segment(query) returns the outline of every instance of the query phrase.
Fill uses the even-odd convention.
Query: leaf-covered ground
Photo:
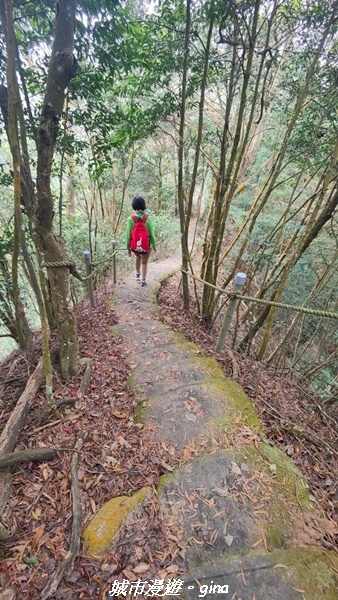
[[[332,524],[332,535],[322,537],[323,547],[338,549],[338,450],[337,445],[338,423],[338,407],[329,405],[287,375],[279,376],[273,370],[257,362],[253,358],[229,348],[224,350],[219,356],[214,351],[217,340],[217,328],[212,329],[198,316],[193,299],[189,311],[184,310],[181,295],[178,291],[180,276],[176,275],[164,283],[159,295],[159,301],[163,320],[176,330],[182,333],[190,340],[201,346],[206,353],[215,357],[223,368],[225,375],[237,379],[253,402],[266,431],[266,437],[286,452],[295,463],[306,478],[319,506],[330,519]],[[194,298],[193,288],[190,297]],[[231,330],[228,339],[233,337]]]
[[[125,351],[118,337],[112,337],[110,328],[116,324],[115,313],[107,304],[114,290],[107,284],[96,293],[97,307],[93,311],[85,300],[77,309],[81,357],[93,360],[89,386],[83,397],[77,396],[87,363],[82,365],[78,375],[66,384],[57,378],[55,384],[55,400],[77,399],[76,404],[62,407],[60,419],[49,418],[42,389],[20,436],[16,449],[50,446],[58,449],[58,457],[53,461],[40,464],[23,464],[12,468],[13,491],[2,521],[11,534],[9,540],[0,545],[0,589],[14,589],[13,598],[35,600],[41,598],[41,592],[68,551],[72,522],[72,500],[70,474],[72,451],[79,432],[86,432],[86,440],[79,458],[79,475],[84,527],[99,507],[113,497],[131,492],[147,485],[152,487],[154,493],[122,531],[112,553],[104,560],[82,555],[76,560],[74,569],[61,583],[54,597],[67,600],[105,598],[114,579],[145,580],[175,577],[184,571],[184,549],[174,530],[164,522],[157,500],[155,488],[160,475],[171,470],[179,461],[167,445],[152,441],[152,426],[135,424],[132,417],[136,402],[128,389],[127,381],[130,369]],[[331,519],[333,532],[322,539],[323,547],[332,548],[336,543],[338,494],[337,487],[338,457],[336,444],[337,426],[333,410],[294,382],[278,377],[246,356],[224,352],[219,359],[227,376],[235,376],[252,399],[266,428],[266,436],[285,450],[307,478],[318,503]],[[164,285],[159,298],[163,320],[212,355],[217,333],[208,329],[194,311],[184,312],[178,291],[178,278],[174,277]],[[25,386],[29,370],[23,356],[18,352],[0,367],[0,385],[2,389],[0,416],[3,425]]]
[[[40,599],[41,592],[68,550],[72,523],[72,500],[70,480],[70,461],[78,433],[86,432],[86,440],[80,455],[79,472],[84,527],[98,508],[113,497],[130,493],[144,486],[151,486],[155,491],[121,533],[112,554],[105,560],[82,556],[76,561],[74,571],[60,584],[55,598],[70,599],[105,598],[113,580],[126,578],[131,580],[167,577],[182,571],[184,567],[184,552],[173,531],[164,524],[157,500],[155,489],[159,476],[170,469],[169,463],[175,464],[176,458],[166,446],[152,441],[151,427],[134,424],[132,417],[135,401],[127,386],[129,370],[128,360],[118,339],[110,334],[110,327],[116,324],[114,312],[107,306],[113,290],[107,286],[96,292],[97,306],[93,311],[85,300],[77,309],[81,357],[93,359],[89,390],[73,406],[63,407],[60,419],[50,419],[42,390],[21,434],[16,450],[46,446],[58,448],[58,459],[40,464],[24,464],[12,467],[13,481],[13,492],[2,521],[12,535],[7,542],[0,545],[0,589],[14,588],[16,599]],[[4,386],[2,402],[0,407],[1,423],[5,423],[25,385],[28,369],[24,359],[18,352],[1,367],[0,381],[4,380],[12,361],[18,359],[9,383]],[[85,367],[85,363],[77,376],[66,384],[58,380],[55,386],[56,401],[77,397]]]

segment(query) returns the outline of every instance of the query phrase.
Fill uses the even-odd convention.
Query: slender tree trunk
[[[319,233],[324,226],[331,218],[338,204],[338,188],[335,188],[331,194],[331,196],[317,218],[314,223],[311,223],[311,228],[306,231],[292,255],[283,269],[282,276],[278,288],[274,293],[274,300],[279,301],[287,283],[290,273],[301,257]],[[273,320],[276,312],[276,307],[269,307],[268,311],[265,306],[256,322],[259,322],[259,329],[254,325],[249,337],[251,341],[265,321],[269,316],[268,326],[258,356],[261,361],[265,353],[272,329]]]
[[[46,394],[49,405],[53,408],[52,366],[49,351],[49,333],[47,317],[41,291],[36,273],[28,251],[25,236],[25,229],[22,218],[20,198],[21,200],[21,163],[18,121],[18,108],[20,104],[19,90],[16,79],[15,58],[15,42],[12,5],[11,0],[5,0],[6,20],[7,70],[8,94],[8,135],[13,161],[14,185],[14,200],[15,226],[18,232],[20,245],[27,267],[33,288],[37,301],[40,315],[41,323],[42,346],[46,381]]]
[[[190,17],[191,0],[186,0],[186,21],[184,47],[184,53],[182,82],[180,116],[178,154],[178,206],[180,221],[181,242],[182,254],[182,269],[187,272],[189,259],[188,238],[186,232],[186,206],[184,190],[184,135],[185,123],[186,101],[186,93],[188,73],[188,59],[189,49],[190,27]],[[190,302],[188,281],[188,277],[186,273],[182,273],[183,302],[185,309],[189,309]]]
[[[238,48],[234,47],[232,63],[232,69],[228,91],[228,97],[223,133],[219,170],[213,203],[212,225],[210,229],[210,235],[205,247],[202,265],[201,277],[208,282],[215,284],[217,280],[220,253],[222,245],[226,219],[231,201],[231,196],[236,188],[236,177],[245,154],[245,149],[248,141],[256,103],[260,78],[264,61],[261,62],[261,70],[256,81],[254,97],[251,107],[250,115],[243,138],[242,145],[240,142],[243,130],[245,109],[247,105],[247,96],[255,49],[260,5],[262,0],[255,0],[254,14],[249,37],[250,42],[243,74],[243,81],[234,137],[232,143],[229,160],[226,167],[226,161],[229,131],[229,123],[231,106],[234,92],[234,82],[236,67],[238,63]],[[202,308],[202,315],[209,320],[215,307],[214,303],[215,290],[206,284],[203,289]],[[235,43],[240,35],[235,22],[233,39],[234,37]]]
[[[130,159],[128,162],[130,167],[125,169],[125,175],[123,183],[122,190],[121,200],[119,213],[115,223],[114,234],[117,232],[120,222],[124,205],[126,195],[127,187],[134,169],[134,163],[135,149],[132,147]]]
[[[199,107],[198,127],[193,168],[189,190],[188,202],[186,211],[185,230],[185,236],[187,240],[192,210],[193,202],[197,179],[197,174],[200,160],[202,136],[203,130],[204,113],[205,95],[207,83],[208,69],[210,54],[210,50],[214,20],[213,15],[210,20],[207,37],[207,40],[204,53],[204,63],[200,94]],[[213,4],[211,7],[211,12],[213,9]]]
[[[280,148],[276,158],[273,163],[268,176],[255,200],[254,204],[257,208],[251,221],[250,226],[250,230],[252,231],[255,221],[274,189],[278,178],[282,170],[285,157],[291,135],[293,131],[299,115],[303,108],[305,98],[309,88],[310,82],[314,74],[317,67],[320,55],[332,27],[332,24],[336,17],[336,8],[330,17],[315,54],[307,73],[301,90],[297,98],[291,118],[289,122]],[[216,282],[217,270],[215,263],[215,259],[221,247],[224,229],[222,224],[223,230],[217,231],[217,235],[213,239],[213,244],[215,248],[212,259],[214,265],[213,274],[213,282]],[[203,310],[207,310],[208,314],[212,313],[217,302],[217,297],[214,301],[215,291],[211,290],[204,295],[208,296],[208,303],[204,306]],[[223,261],[232,248],[235,242],[244,230],[243,226],[236,237],[227,249],[219,262]],[[220,219],[221,223],[225,224],[225,219],[227,212],[228,201],[224,203]],[[237,263],[241,262],[240,261],[248,240],[247,235],[237,256]],[[251,208],[248,216],[247,223],[251,215]],[[204,273],[203,278],[209,281]],[[238,170],[239,163],[237,161],[236,168]],[[232,179],[232,187],[236,180]],[[232,195],[228,191],[229,199]],[[229,160],[229,166],[231,163],[231,156]],[[230,280],[228,276],[227,282]]]

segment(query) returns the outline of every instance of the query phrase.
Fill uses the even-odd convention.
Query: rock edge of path
[[[225,377],[216,360],[205,356],[201,349],[160,321],[156,298],[162,279],[179,266],[179,253],[169,259],[150,263],[148,285],[141,288],[131,274],[118,288],[112,300],[119,324],[112,333],[122,339],[132,369],[129,384],[138,403],[134,418],[140,422],[154,421],[154,437],[171,445],[181,457],[180,466],[170,473],[161,477],[158,487],[158,494],[166,519],[176,526],[185,549],[187,572],[182,578],[184,582],[179,596],[191,599],[202,597],[208,600],[218,595],[239,600],[279,600],[283,599],[330,600],[338,599],[336,575],[338,571],[337,554],[320,547],[320,541],[325,532],[326,519],[321,515],[303,477],[287,455],[264,441],[264,431],[251,401],[239,384]]]

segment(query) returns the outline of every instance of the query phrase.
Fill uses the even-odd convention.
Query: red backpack
[[[133,252],[140,253],[148,253],[150,246],[150,236],[145,224],[148,217],[148,215],[144,215],[140,221],[136,215],[132,215],[131,217],[135,223],[131,231],[130,244],[130,248]]]

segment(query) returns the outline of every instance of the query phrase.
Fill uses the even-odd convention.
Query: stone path
[[[213,598],[217,596],[239,600],[333,600],[338,598],[335,574],[338,568],[337,555],[320,547],[321,532],[318,510],[303,478],[287,456],[264,441],[264,433],[251,401],[237,383],[226,378],[215,360],[205,356],[200,348],[189,342],[160,321],[156,298],[161,278],[179,267],[180,255],[178,250],[170,259],[150,263],[147,287],[141,288],[131,275],[119,287],[114,298],[114,308],[119,318],[118,335],[122,336],[133,371],[129,381],[138,403],[134,418],[142,422],[156,420],[155,437],[173,445],[180,456],[189,457],[174,473],[162,476],[158,489],[160,501],[168,520],[176,525],[185,542],[187,569],[180,598]]]

